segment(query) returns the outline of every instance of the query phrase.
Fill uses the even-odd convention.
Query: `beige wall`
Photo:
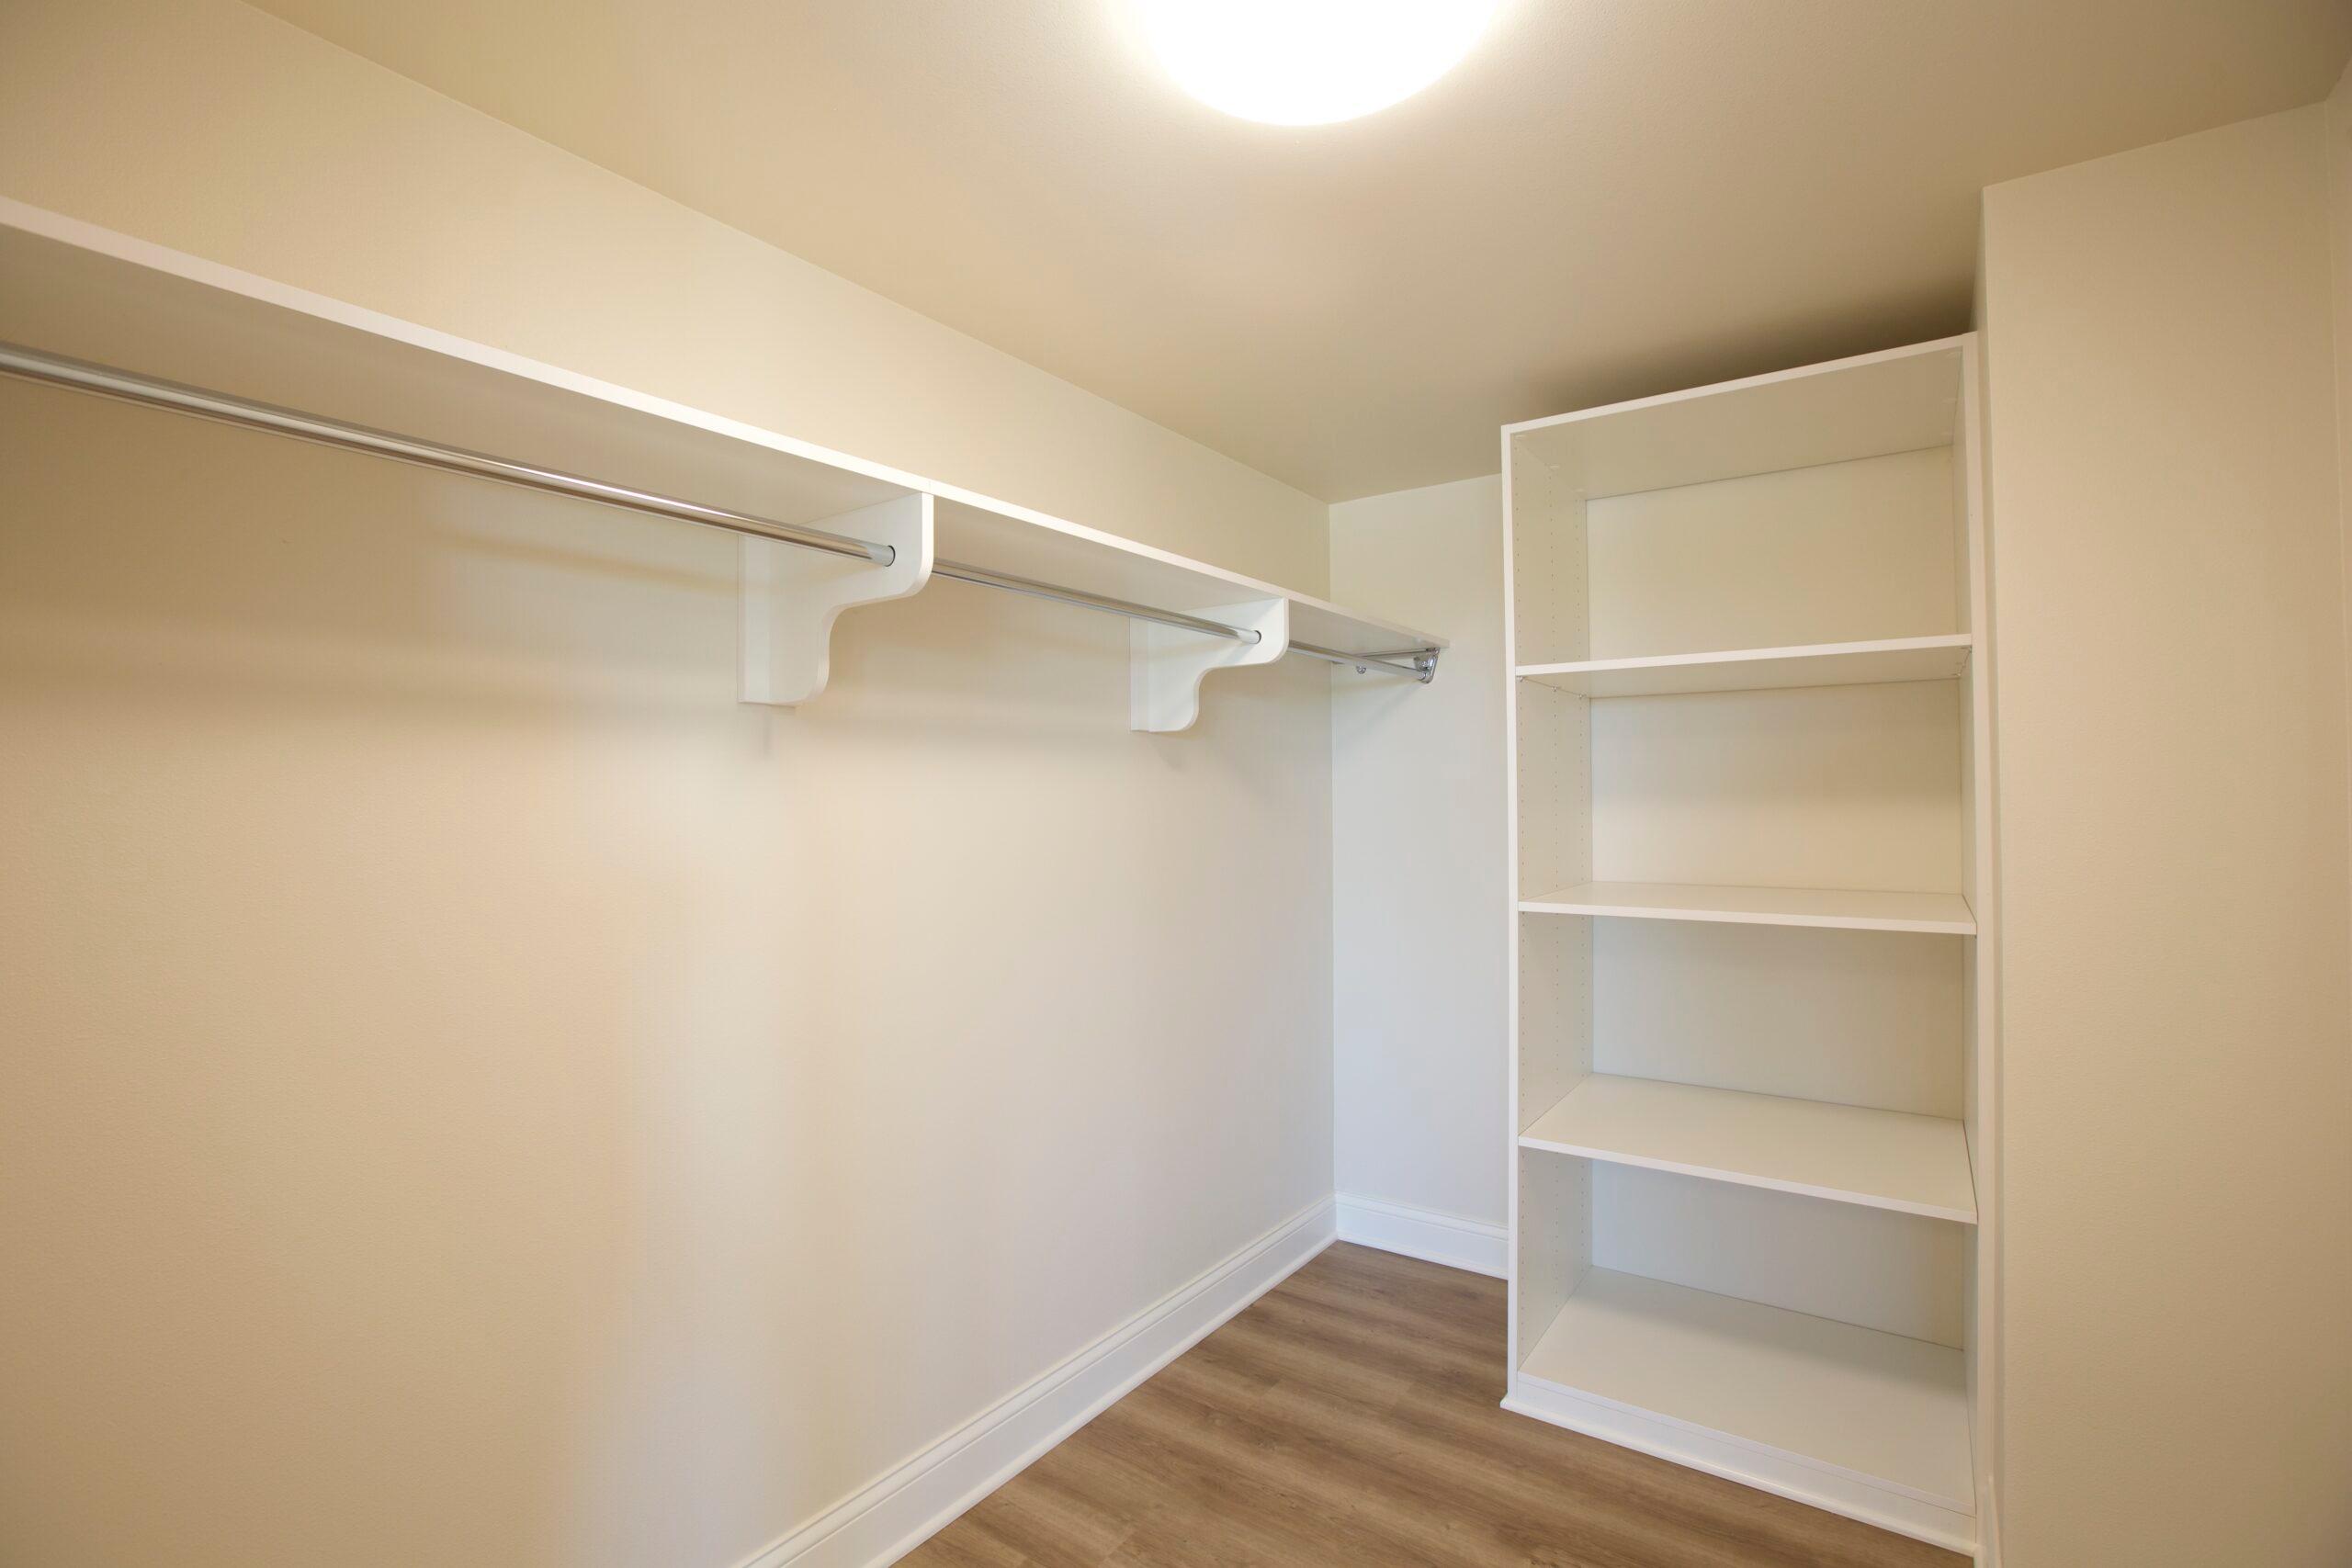
[[[1990,188],[1984,203],[2004,940],[2005,1561],[2013,1568],[2339,1565],[2352,1555],[2352,998],[2347,998],[2346,697],[2324,110],[2314,107]]]
[[[1331,509],[1332,589],[1345,603],[1413,625],[1441,626],[1453,639],[1439,681],[1424,690],[1343,676],[1333,712],[1334,1004],[1337,1184],[1340,1192],[1498,1225],[1504,1224],[1508,1100],[1505,831],[1500,479],[1492,476],[1338,504]]]
[[[63,1568],[122,1564],[729,1568],[1330,1190],[1329,677],[1303,661],[1220,677],[1192,735],[1129,734],[1124,624],[951,584],[845,619],[826,697],[789,716],[736,705],[732,539],[8,382],[0,405],[0,1561]],[[1323,509],[1172,435],[243,8],[194,0],[169,7],[20,3],[0,10],[0,193],[1313,589],[1324,575]]]

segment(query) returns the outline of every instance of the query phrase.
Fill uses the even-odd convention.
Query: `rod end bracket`
[[[742,703],[791,707],[823,691],[829,675],[831,637],[835,621],[847,609],[909,596],[925,586],[933,563],[934,508],[933,496],[919,491],[846,513],[815,525],[888,546],[892,558],[888,563],[818,553],[775,540],[746,536],[741,540],[741,699]]]
[[[1189,728],[1198,720],[1202,683],[1212,671],[1274,662],[1283,657],[1289,644],[1289,600],[1272,598],[1190,613],[1256,635],[1253,640],[1232,640],[1182,628],[1139,621],[1131,627],[1131,729],[1148,733],[1176,733]]]

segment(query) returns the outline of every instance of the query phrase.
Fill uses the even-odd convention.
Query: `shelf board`
[[[1974,935],[1974,916],[1964,897],[1952,893],[1785,888],[1590,881],[1519,903],[1521,912]]]
[[[1592,698],[1690,694],[1954,679],[1967,669],[1973,638],[1965,634],[1931,637],[1518,666],[1519,677]]]
[[[1943,1118],[1625,1077],[1593,1075],[1584,1078],[1521,1135],[1521,1146],[1668,1171],[1969,1224],[1978,1217],[1962,1123]]]
[[[1961,414],[1962,338],[1946,339],[1504,426],[1515,459],[1542,462],[1567,491],[1589,500],[1946,446],[1954,440]]]
[[[1521,1375],[1580,1396],[1721,1436],[1736,1443],[1875,1483],[1960,1513],[1974,1512],[1965,1356],[1957,1349],[1613,1270],[1589,1268],[1572,1296],[1522,1363]]]
[[[820,525],[837,513],[918,491],[936,497],[937,554],[995,570],[1186,613],[1273,597],[1289,601],[1293,638],[1352,653],[1445,646],[1443,638],[1047,513],[836,450],[791,434],[259,276],[9,199],[0,197],[0,340],[432,441],[478,450],[788,523]]]

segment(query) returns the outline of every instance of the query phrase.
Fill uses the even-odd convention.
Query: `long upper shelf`
[[[1190,614],[1269,598],[1288,601],[1291,639],[1356,654],[1444,646],[1444,638],[1058,517],[820,446],[805,440],[364,309],[0,197],[0,340],[424,439],[505,456],[789,524],[820,525],[845,512],[916,492],[936,497],[936,553],[991,570]]]
[[[1953,893],[1761,887],[1619,882],[1588,882],[1519,903],[1521,912],[1974,935],[1976,920],[1965,898]]]
[[[1584,1078],[1521,1135],[1521,1146],[1697,1176],[1969,1224],[1977,1217],[1963,1126],[1943,1118],[1633,1077],[1592,1074]]]
[[[1673,694],[1953,679],[1967,670],[1973,638],[1965,634],[1624,659],[1520,665],[1519,677],[1592,698]]]

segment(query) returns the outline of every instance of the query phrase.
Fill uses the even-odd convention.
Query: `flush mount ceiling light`
[[[1497,0],[1128,0],[1147,42],[1177,84],[1203,102],[1241,118],[1279,125],[1314,125],[1354,118],[1388,107],[1433,83],[1466,53],[1496,10]]]

